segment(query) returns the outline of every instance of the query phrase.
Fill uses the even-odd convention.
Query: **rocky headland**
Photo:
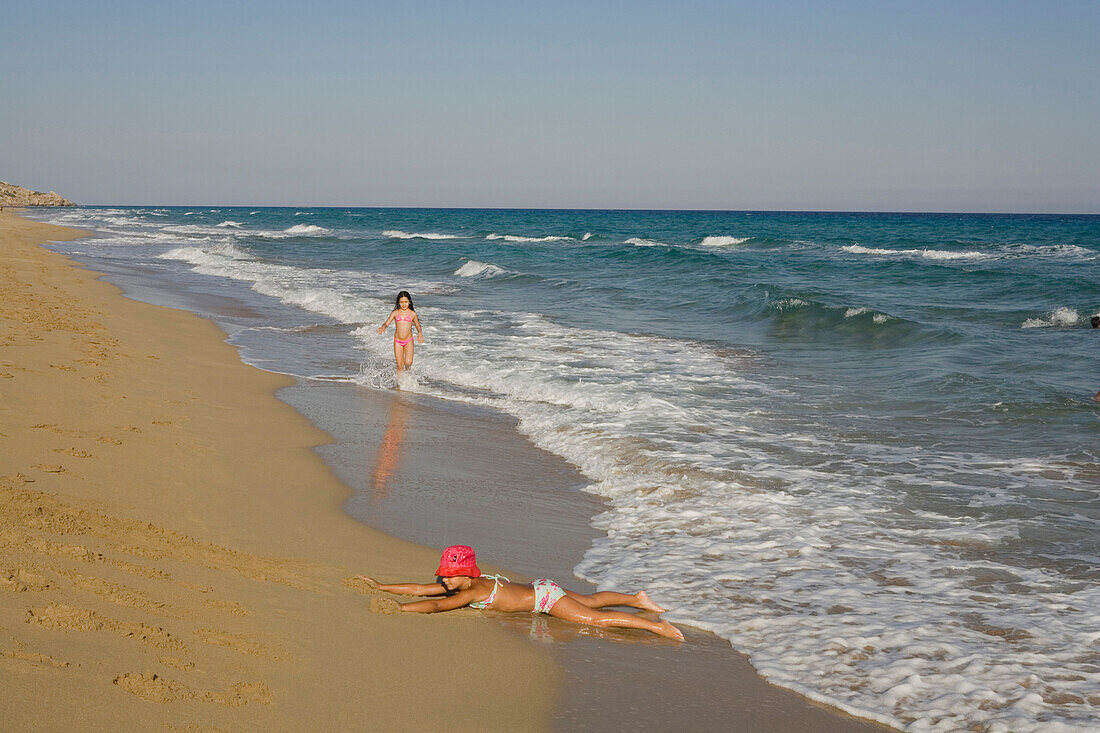
[[[75,204],[52,191],[46,193],[32,190],[19,186],[0,181],[0,206],[22,207],[35,206],[74,206]]]

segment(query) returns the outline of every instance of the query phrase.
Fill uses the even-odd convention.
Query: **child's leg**
[[[567,596],[590,608],[602,608],[610,606],[627,606],[658,613],[662,613],[666,610],[654,602],[644,590],[632,595],[606,591],[586,595],[564,590]]]
[[[550,610],[549,615],[576,623],[606,628],[630,628],[639,629],[670,638],[683,640],[683,634],[669,622],[662,620],[655,622],[629,613],[614,611],[604,611],[589,607],[575,600],[569,595],[558,600]]]
[[[413,365],[414,349],[414,342],[411,333],[409,343],[404,346],[404,360],[405,368],[409,368]]]
[[[395,339],[394,344],[394,352],[397,371],[402,371],[404,368],[404,348]]]

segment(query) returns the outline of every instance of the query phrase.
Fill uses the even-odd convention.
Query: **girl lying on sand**
[[[651,600],[644,591],[631,595],[607,591],[584,595],[563,589],[552,581],[545,579],[536,580],[530,585],[512,583],[502,576],[482,574],[476,563],[474,550],[468,546],[458,545],[445,549],[436,573],[441,582],[429,584],[404,583],[382,584],[367,576],[357,576],[374,588],[388,593],[419,596],[441,596],[441,598],[399,604],[402,611],[424,613],[442,612],[468,606],[472,608],[509,612],[543,613],[576,623],[597,626],[641,629],[666,637],[683,640],[683,633],[665,620],[652,621],[626,612],[599,610],[609,606],[627,606],[660,614],[665,610]]]

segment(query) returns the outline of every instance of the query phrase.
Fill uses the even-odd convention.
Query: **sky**
[[[58,193],[84,204],[178,204],[1100,213],[1100,3],[991,1],[679,2],[295,2],[0,2],[0,180]]]

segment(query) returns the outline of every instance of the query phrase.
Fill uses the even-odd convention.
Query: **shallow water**
[[[649,587],[677,620],[712,630],[746,653],[769,680],[854,712],[915,729],[1047,730],[1095,724],[1100,695],[1100,595],[1097,584],[1100,408],[1090,398],[1100,387],[1096,364],[1100,335],[1087,321],[1100,310],[1100,217],[768,213],[96,207],[50,212],[39,218],[98,230],[102,236],[57,247],[95,260],[100,266],[203,295],[249,362],[277,371],[392,388],[392,335],[376,335],[398,289],[410,289],[426,333],[408,389],[509,412],[535,443],[577,465],[609,507],[594,520],[599,534],[576,573],[603,586]]]

